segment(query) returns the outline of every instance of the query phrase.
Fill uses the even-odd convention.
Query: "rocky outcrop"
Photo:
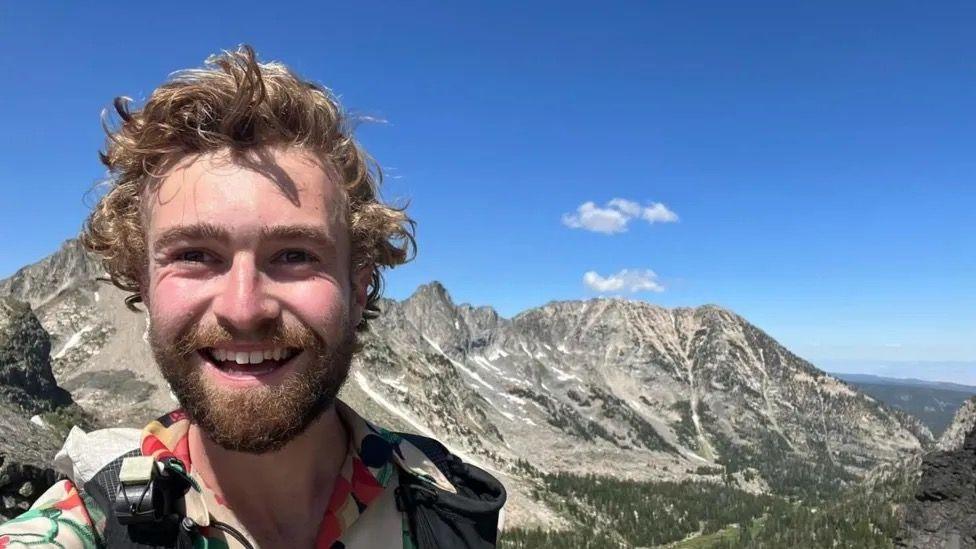
[[[976,397],[973,397],[964,403],[956,413],[953,421],[940,438],[937,444],[937,449],[944,452],[949,452],[958,450],[962,448],[965,442],[966,435],[976,430]]]
[[[976,549],[976,429],[968,431],[960,447],[947,451],[936,451],[924,457],[921,469],[921,477],[915,496],[904,508],[904,530],[896,541],[896,547],[916,549],[945,548],[950,549]]]
[[[70,394],[56,384],[50,364],[50,341],[47,333],[33,313],[29,305],[11,298],[0,298],[0,394],[8,402],[16,405],[29,415],[71,404]]]
[[[49,355],[50,345],[48,335],[27,304],[8,297],[0,299],[0,521],[13,517],[29,507],[30,503],[54,482],[55,474],[49,465],[61,442],[61,436],[57,430],[46,425],[40,414],[57,417],[72,404],[69,393],[57,385],[52,372]]]
[[[56,480],[56,474],[50,465],[61,443],[61,437],[52,429],[33,423],[21,414],[14,412],[13,404],[0,397],[0,523],[21,513]]]

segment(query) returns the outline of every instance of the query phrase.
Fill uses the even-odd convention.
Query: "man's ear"
[[[352,314],[354,325],[358,325],[361,321],[366,304],[368,295],[368,288],[372,278],[373,268],[373,264],[369,264],[360,268],[352,274]]]

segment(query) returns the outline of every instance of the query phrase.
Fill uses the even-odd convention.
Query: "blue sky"
[[[5,131],[0,134],[0,278],[46,255],[78,231],[88,208],[82,195],[104,175],[95,155],[102,142],[98,113],[118,94],[141,100],[173,70],[199,65],[208,54],[244,42],[335,90],[350,110],[387,121],[362,127],[358,136],[386,169],[385,197],[410,201],[421,252],[415,262],[387,274],[388,296],[402,299],[427,280],[441,280],[457,302],[493,305],[505,317],[544,302],[616,294],[668,306],[724,305],[752,321],[805,358],[842,369],[883,373],[881,363],[912,361],[910,376],[976,383],[976,189],[976,43],[971,39],[976,7],[973,3],[839,2],[525,3],[332,2],[260,4],[243,2],[178,3],[146,8],[133,3],[3,2],[0,6],[0,113]]]

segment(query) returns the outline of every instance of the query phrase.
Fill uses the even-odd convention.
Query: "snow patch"
[[[476,355],[472,357],[473,362],[493,372],[498,375],[503,375],[504,373],[502,370],[492,364],[489,360],[482,356]]]
[[[509,356],[507,352],[502,349],[494,349],[485,357],[492,362],[500,357],[505,357]]]
[[[396,391],[406,393],[407,389],[402,385],[402,378],[393,379],[380,377],[382,378],[378,378],[379,381],[391,387]]]
[[[500,376],[503,381],[512,383],[516,385],[531,386],[530,382],[524,379],[516,378],[505,376]]]
[[[478,374],[462,364],[456,361],[444,353],[439,346],[425,335],[423,337],[433,348],[453,365],[460,370],[467,374],[473,379],[487,388],[495,392],[495,387],[494,387],[482,379]]]
[[[682,454],[693,459],[706,463],[712,463],[707,460],[696,453],[686,448],[681,449]]]
[[[30,422],[41,427],[48,427],[48,424],[38,415],[34,415],[30,418]]]
[[[425,335],[422,335],[423,339],[429,344],[439,353],[443,355],[444,355],[444,353],[438,344]]]
[[[470,376],[470,377],[490,390],[495,391],[495,387],[490,384],[482,379],[477,373],[458,362],[451,360],[452,364],[459,369]]]
[[[378,404],[382,406],[394,414],[400,417],[420,433],[432,438],[436,438],[434,433],[400,408],[386,399],[372,388],[364,374],[356,370],[353,375],[357,383],[364,392]],[[446,446],[451,453],[461,458],[462,460],[476,465],[483,469],[499,474],[501,473],[487,464],[481,459],[477,459],[470,455],[457,449],[452,445],[448,444],[443,440],[439,441]]]
[[[91,325],[87,325],[72,335],[64,345],[52,358],[57,359],[61,358],[68,351],[79,344],[83,335],[95,327]]]
[[[566,381],[571,379],[575,379],[578,381],[582,381],[577,375],[566,372],[562,370],[555,366],[551,366],[551,368],[556,374],[557,379],[560,381]]]
[[[434,433],[425,426],[421,424],[405,412],[399,407],[389,401],[372,388],[369,383],[364,374],[358,371],[354,372],[354,378],[362,390],[372,399],[380,405],[401,418],[421,433],[430,437],[434,437]]]
[[[522,398],[508,393],[507,392],[503,392],[498,394],[499,395],[520,405],[524,405],[526,401]]]

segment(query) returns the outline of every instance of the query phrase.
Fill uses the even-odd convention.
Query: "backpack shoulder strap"
[[[449,452],[443,444],[434,439],[410,433],[395,433],[422,451],[441,471],[456,489],[457,493],[447,492],[398,467],[400,484],[396,494],[398,508],[407,514],[409,525],[418,549],[462,548],[467,549],[490,549],[496,546],[499,515],[507,497],[504,486],[490,474],[470,464],[464,462]]]
[[[449,475],[450,467],[449,462],[452,455],[443,444],[435,439],[417,434],[404,432],[395,432],[395,434],[406,440],[423,452],[427,458],[431,460],[438,469],[442,471],[445,475]]]
[[[121,485],[120,476],[123,462],[126,458],[142,456],[140,449],[133,449],[110,462],[101,469],[84,485],[83,489],[98,506],[105,517],[105,529],[102,535],[104,546],[113,549],[152,549],[177,547],[179,540],[179,524],[172,519],[137,525],[124,525],[120,522],[115,509],[116,496]]]

